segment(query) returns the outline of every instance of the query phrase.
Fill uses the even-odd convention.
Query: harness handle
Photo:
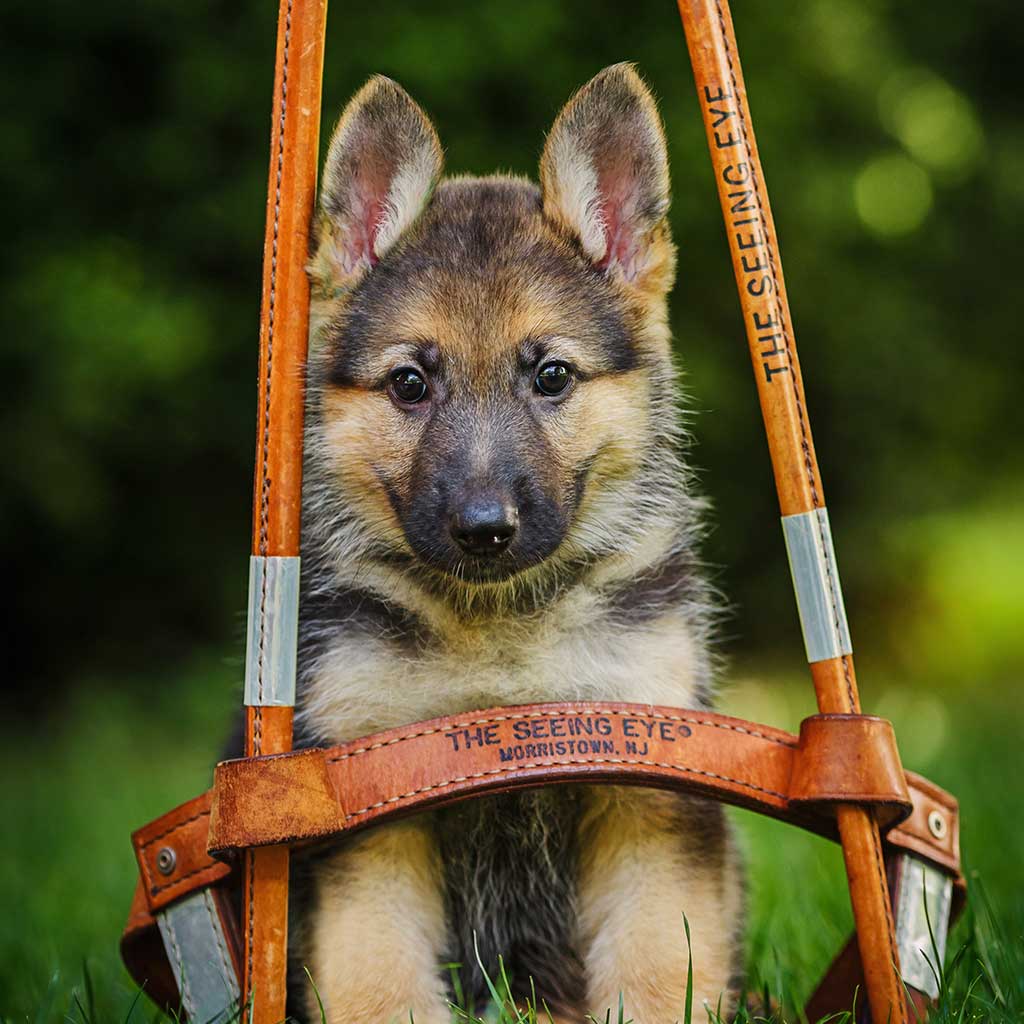
[[[295,684],[302,468],[303,376],[307,340],[309,295],[305,267],[317,169],[326,0],[281,0],[277,42],[260,337],[259,397],[246,679],[246,755],[280,753],[291,749]],[[679,0],[727,233],[764,418],[807,653],[821,713],[860,714],[860,708],[850,642],[820,476],[813,445],[773,221],[754,138],[727,0]],[[871,1008],[875,1020],[907,1024],[902,982],[878,824],[865,808],[840,804],[837,815]],[[287,932],[288,847],[272,846],[246,852],[243,883],[243,1000],[251,1000],[252,1024],[274,1024],[284,1018]]]
[[[305,363],[308,337],[309,287],[305,269],[316,190],[326,11],[326,0],[281,0],[277,33],[260,325],[259,387],[245,686],[246,756],[281,753],[291,750],[297,642]],[[248,850],[244,856],[242,894],[242,1004],[252,1024],[277,1024],[285,1018],[289,858],[287,845]]]
[[[753,130],[728,0],[678,0],[716,180],[766,432],[805,643],[820,713],[861,714],[849,634],[818,465],[814,449],[774,223]],[[878,823],[868,809],[842,804],[836,813],[871,1010],[875,1021],[906,1024],[907,1018],[897,944]]]

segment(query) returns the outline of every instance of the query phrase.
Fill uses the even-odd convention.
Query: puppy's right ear
[[[442,172],[442,151],[435,129],[423,111],[397,83],[383,76],[375,76],[352,98],[341,117],[331,139],[321,187],[318,250],[309,268],[316,297],[331,297],[354,286],[419,218]]]

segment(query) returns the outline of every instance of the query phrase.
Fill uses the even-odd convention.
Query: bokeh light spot
[[[854,181],[854,201],[860,220],[871,232],[882,238],[895,238],[909,234],[919,228],[929,213],[932,203],[932,188],[928,174],[914,162],[901,154],[888,154],[873,159],[859,172]]]
[[[970,102],[956,89],[937,75],[921,69],[903,70],[888,79],[879,92],[880,116],[884,125],[916,160],[949,181],[963,180],[979,165],[985,149],[985,136],[979,120]]]

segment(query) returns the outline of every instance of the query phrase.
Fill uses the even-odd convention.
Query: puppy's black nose
[[[480,496],[469,499],[452,515],[451,532],[455,541],[466,553],[479,557],[488,557],[498,555],[508,547],[514,537],[518,527],[518,509],[510,502],[494,496]]]

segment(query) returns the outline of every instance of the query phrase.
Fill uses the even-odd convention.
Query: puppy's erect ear
[[[318,250],[310,269],[316,286],[328,294],[351,285],[380,260],[421,214],[442,172],[442,151],[436,132],[424,112],[397,83],[383,76],[374,76],[348,103],[332,136],[323,174]]]
[[[588,257],[599,266],[633,283],[672,257],[664,221],[669,205],[669,174],[664,134],[652,95],[630,63],[607,67],[578,91],[560,113],[547,138],[540,167],[545,214],[577,237]]]

